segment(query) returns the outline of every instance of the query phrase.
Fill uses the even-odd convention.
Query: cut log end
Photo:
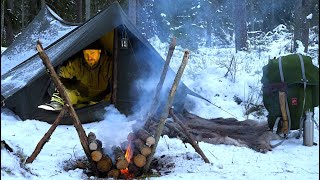
[[[121,170],[122,169],[126,169],[127,168],[129,164],[127,160],[125,159],[119,159],[121,160],[117,160],[116,165],[117,169]]]
[[[93,151],[98,150],[100,150],[102,147],[102,142],[99,140],[97,139],[89,143],[89,149]]]
[[[144,155],[140,154],[139,154],[135,156],[134,157],[134,164],[138,167],[143,167],[146,163],[146,157]]]
[[[118,169],[113,169],[109,171],[107,176],[110,178],[118,179],[118,178],[120,174],[120,170]]]
[[[93,161],[97,162],[101,160],[103,155],[101,152],[102,151],[94,151],[92,152],[91,153],[91,157]]]
[[[141,148],[140,151],[142,155],[146,156],[146,157],[150,155],[152,150],[150,147],[146,146],[145,146]]]
[[[110,157],[106,156],[107,157],[103,157],[100,161],[97,162],[97,169],[102,172],[106,172],[110,171],[110,170],[112,167],[112,159],[111,161]]]
[[[155,138],[151,136],[147,138],[146,141],[146,145],[150,147],[151,146],[155,144]]]

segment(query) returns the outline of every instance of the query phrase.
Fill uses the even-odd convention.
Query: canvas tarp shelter
[[[119,111],[127,114],[132,113],[134,105],[138,103],[139,98],[143,92],[141,87],[145,86],[143,79],[145,77],[154,77],[158,81],[164,65],[164,60],[152,46],[129,20],[117,2],[116,2],[87,21],[79,25],[69,23],[64,21],[47,6],[43,8],[35,18],[13,43],[13,44],[6,49],[1,56],[1,99],[5,106],[10,109],[22,119],[32,119],[34,118],[51,122],[56,118],[57,113],[53,112],[43,112],[37,108],[38,105],[43,104],[49,101],[48,88],[52,83],[49,76],[46,72],[45,68],[35,49],[37,40],[42,42],[46,52],[54,67],[57,67],[73,55],[79,52],[89,44],[99,39],[103,40],[111,32],[114,37],[111,51],[113,54],[115,66],[114,72],[114,88],[116,95],[113,103]],[[97,120],[104,113],[103,109],[107,105],[103,103],[99,103],[93,106],[84,108],[77,110],[82,122],[89,122]],[[180,83],[174,100],[174,104],[177,109],[182,105],[187,94],[195,94],[182,83]],[[123,50],[119,48],[119,42],[124,33],[130,41],[129,49]],[[168,76],[173,78],[175,73],[169,67]],[[66,120],[61,123],[67,124],[71,122]]]

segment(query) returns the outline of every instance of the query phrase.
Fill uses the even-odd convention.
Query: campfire
[[[91,158],[95,163],[100,177],[106,177],[126,179],[132,179],[139,176],[143,174],[143,168],[146,164],[147,157],[151,154],[152,147],[155,143],[155,138],[147,131],[143,129],[138,129],[133,132],[129,133],[127,137],[127,141],[122,142],[120,146],[114,146],[111,148],[112,152],[112,155],[105,154],[103,150],[102,144],[100,140],[96,138],[96,136],[92,131],[88,135],[88,140],[89,148],[91,151]]]

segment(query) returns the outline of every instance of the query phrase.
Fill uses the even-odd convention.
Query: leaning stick
[[[163,69],[161,76],[156,88],[156,92],[149,112],[146,119],[148,122],[148,120],[155,112],[157,108],[156,107],[159,101],[159,97],[160,91],[162,87],[167,73],[172,56],[175,49],[176,43],[176,39],[174,36],[171,43],[169,46],[169,48],[165,63]]]
[[[159,141],[161,135],[169,113],[169,109],[172,105],[174,96],[175,96],[176,91],[181,78],[184,70],[187,64],[189,56],[189,51],[185,51],[184,54],[183,59],[175,78],[173,84],[169,93],[168,100],[165,107],[160,119],[160,121],[156,132],[155,143],[153,146],[151,153],[148,157],[147,160],[146,164],[144,167],[144,173],[147,173],[149,169],[150,165]]]
[[[172,108],[170,108],[169,112],[173,119],[175,123],[179,124],[182,129],[183,133],[185,134],[188,139],[190,143],[196,151],[201,156],[205,162],[206,163],[210,163],[208,159],[203,152],[196,142],[194,140],[190,134],[185,126],[174,113]]]
[[[49,141],[49,139],[56,128],[59,124],[63,116],[64,116],[67,109],[66,105],[65,105],[54,122],[51,126],[49,130],[47,132],[42,138],[37,145],[35,149],[31,155],[31,156],[27,158],[26,163],[32,163],[37,156],[38,155],[45,144],[45,143]]]
[[[73,124],[76,129],[77,132],[82,146],[85,153],[92,167],[93,172],[98,176],[98,172],[95,163],[92,161],[91,156],[90,150],[88,146],[87,136],[76,113],[72,105],[69,97],[67,94],[64,86],[60,80],[54,68],[51,63],[50,59],[44,51],[44,50],[40,41],[37,41],[37,45],[36,48],[41,59],[46,68],[49,72],[49,74],[65,103],[67,107],[68,111],[70,115],[73,119]]]

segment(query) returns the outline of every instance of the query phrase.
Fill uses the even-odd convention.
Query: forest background
[[[295,52],[298,47],[298,39],[305,47],[304,52],[311,54],[319,54],[319,52],[311,52],[307,50],[310,43],[314,43],[318,44],[319,26],[319,0],[170,0],[117,0],[131,20],[143,34],[148,39],[157,35],[162,42],[169,42],[172,36],[177,37],[177,45],[195,51],[200,46],[222,48],[234,44],[237,51],[249,51],[253,48],[256,50],[260,48],[260,44],[259,38],[263,37],[280,24],[285,25],[293,36],[290,46],[289,52]],[[1,46],[6,47],[10,45],[14,40],[33,19],[45,4],[49,5],[61,18],[69,22],[76,23],[83,23],[116,0],[9,0],[1,0]],[[315,34],[314,38],[309,38],[310,33]],[[258,41],[248,41],[248,38],[253,38]]]

